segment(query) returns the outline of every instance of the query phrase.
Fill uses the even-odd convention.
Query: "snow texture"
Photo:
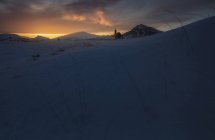
[[[25,42],[0,42],[0,140],[215,140],[215,54],[215,42],[214,38],[215,30],[215,18],[212,17],[178,29],[144,38],[121,40],[111,40],[65,41]]]

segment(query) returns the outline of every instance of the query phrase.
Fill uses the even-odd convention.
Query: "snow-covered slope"
[[[145,38],[123,40],[103,41],[71,42],[55,41],[44,44],[47,42],[31,43],[9,43],[0,45],[0,140],[7,140],[76,140],[192,140],[215,140],[215,72],[215,46],[214,34],[215,30],[215,18],[213,17],[187,26],[179,29]],[[36,57],[32,59],[32,54]]]
[[[84,39],[91,39],[99,37],[100,36],[92,34],[85,32],[78,32],[76,33],[75,33],[67,35],[60,37],[58,38],[65,40],[72,40],[81,39],[79,40]]]

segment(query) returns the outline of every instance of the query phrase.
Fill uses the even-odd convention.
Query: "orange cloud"
[[[93,20],[94,22],[99,24],[107,26],[112,27],[113,24],[112,23],[106,16],[104,12],[99,10],[97,11],[96,12],[96,16]]]
[[[94,14],[86,15],[79,15],[67,14],[63,15],[62,19],[63,18],[65,20],[76,21],[81,22],[85,21],[85,22],[87,21],[91,23],[98,24],[105,26],[112,27],[113,24],[112,23],[106,16],[104,12],[105,11],[97,10]]]
[[[65,15],[64,14],[63,19],[67,20],[78,21],[86,21],[87,18],[85,16],[75,15]]]

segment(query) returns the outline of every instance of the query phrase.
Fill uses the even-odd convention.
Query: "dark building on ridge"
[[[115,40],[116,39],[123,39],[123,35],[119,32],[117,32],[116,28],[113,36]]]

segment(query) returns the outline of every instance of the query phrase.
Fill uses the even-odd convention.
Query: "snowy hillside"
[[[99,37],[100,36],[92,34],[85,32],[78,32],[76,33],[75,33],[67,35],[60,37],[58,38],[65,40],[75,40],[80,39],[78,40],[87,39],[91,39]]]
[[[122,40],[100,41],[57,41],[20,43],[12,42],[1,42],[0,48],[0,140],[215,140],[215,54],[215,42],[214,38],[215,28],[215,17],[213,17],[175,30],[144,38]]]

